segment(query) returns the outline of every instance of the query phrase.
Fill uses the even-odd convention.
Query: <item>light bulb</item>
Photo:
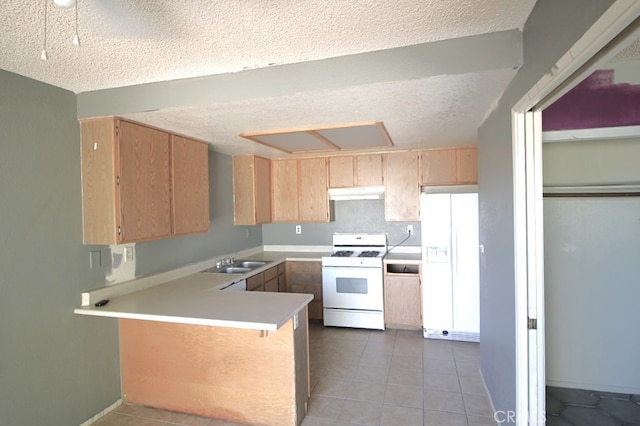
[[[72,43],[77,46],[81,45],[80,44],[80,40],[78,34],[75,34],[73,38]]]
[[[45,49],[43,49],[41,53],[41,59],[45,61],[49,60],[48,59],[48,55]]]
[[[76,0],[53,0],[53,1],[56,5],[60,7],[67,8],[74,6],[76,4]]]

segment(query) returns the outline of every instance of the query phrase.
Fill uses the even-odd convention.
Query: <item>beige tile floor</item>
[[[479,372],[479,344],[424,339],[419,331],[390,330],[376,331],[339,328],[326,328],[314,321],[310,326],[310,366],[312,391],[304,426],[328,425],[404,425],[471,426],[496,425]],[[152,426],[164,425],[201,426],[236,425],[232,423],[132,406],[122,405],[94,424],[98,426]]]

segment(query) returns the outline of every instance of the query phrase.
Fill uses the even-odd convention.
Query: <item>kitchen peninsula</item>
[[[243,276],[228,274],[206,274],[198,272],[112,298],[105,306],[95,306],[96,295],[83,294],[83,305],[74,311],[78,314],[119,318],[122,395],[124,402],[167,410],[255,425],[299,425],[305,415],[309,391],[307,306],[314,296],[306,294],[232,291],[219,291],[225,285]],[[96,294],[101,296],[106,289],[99,289]],[[272,267],[280,262],[270,262],[267,266]]]

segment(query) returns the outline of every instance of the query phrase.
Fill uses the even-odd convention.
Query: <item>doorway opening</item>
[[[556,353],[566,349],[571,336],[580,342],[581,333],[564,330],[561,342],[556,338],[558,330],[552,327],[567,315],[576,327],[586,336],[596,331],[589,321],[603,306],[584,299],[592,298],[605,302],[597,291],[607,291],[602,282],[591,282],[589,292],[568,289],[561,285],[570,279],[575,285],[580,283],[580,277],[565,278],[556,271],[567,271],[568,262],[562,263],[562,255],[569,257],[576,254],[578,246],[567,244],[568,235],[560,236],[558,229],[565,231],[572,229],[561,222],[557,228],[543,226],[544,221],[562,219],[580,226],[572,231],[579,236],[603,237],[590,231],[588,223],[575,220],[577,215],[583,220],[584,208],[576,207],[576,198],[584,199],[585,192],[567,203],[561,200],[569,197],[554,197],[554,202],[545,202],[552,197],[543,198],[549,172],[547,168],[543,169],[543,162],[550,163],[545,156],[543,145],[544,110],[560,99],[592,73],[638,39],[638,8],[631,10],[620,10],[616,23],[603,30],[601,25],[594,25],[584,38],[595,40],[581,57],[567,57],[565,69],[557,70],[554,77],[540,85],[540,91],[514,107],[514,139],[516,226],[517,368],[518,413],[528,413],[529,423],[542,423],[546,420],[562,420],[563,410],[556,406],[557,397],[545,405],[547,378],[553,383],[559,359]],[[603,383],[588,382],[585,395],[596,392],[625,391],[634,405],[633,386],[624,387],[625,381],[620,381],[608,387]],[[593,360],[580,366],[580,362],[569,363],[569,367],[582,371],[586,381],[591,379],[585,372],[600,369]],[[587,266],[606,265],[596,253],[595,258],[585,262]],[[554,383],[577,388],[580,382],[558,380]],[[599,203],[598,207],[589,206],[588,211],[593,213],[610,210]],[[571,346],[578,361],[585,361],[586,357],[581,357],[579,347]],[[621,286],[630,292],[625,297],[633,297],[633,291],[623,279]],[[558,298],[564,292],[572,296],[571,303]],[[612,255],[607,264],[619,259],[612,250],[606,255]],[[606,361],[619,366],[620,362],[615,357]],[[638,209],[636,224],[640,227],[640,209]],[[606,309],[615,309],[615,304],[609,301]],[[636,206],[625,206],[622,210],[633,210]],[[616,2],[607,13],[616,11]],[[616,218],[617,225],[623,223],[622,218]],[[589,246],[589,242],[579,242],[581,246]],[[548,291],[552,282],[556,283],[552,291]],[[623,322],[626,318],[622,315],[617,320]],[[560,401],[562,407],[572,406]],[[598,414],[606,411],[599,406]],[[586,316],[581,322],[579,313]],[[550,347],[545,351],[545,341]],[[621,352],[616,346],[612,351]],[[629,419],[613,420],[623,422]],[[561,209],[555,204],[563,204]],[[574,270],[581,267],[573,265]]]

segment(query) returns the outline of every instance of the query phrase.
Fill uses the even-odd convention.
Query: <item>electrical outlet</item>
[[[408,234],[413,235],[413,225],[407,225],[407,230]]]
[[[301,232],[302,234],[301,225],[296,225],[295,229],[295,233],[297,234],[301,234]]]
[[[134,250],[132,246],[128,247],[124,247],[124,261],[127,262],[133,261],[134,254]]]

